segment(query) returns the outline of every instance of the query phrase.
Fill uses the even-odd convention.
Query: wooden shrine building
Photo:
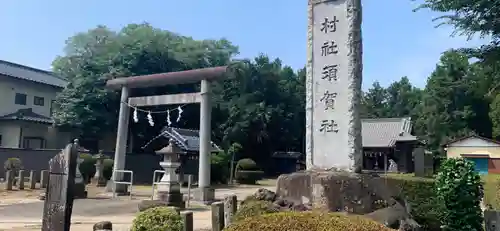
[[[199,134],[199,130],[193,130],[189,129],[177,128],[165,126],[162,130],[163,137],[173,141],[184,153],[180,155],[181,166],[179,170],[179,177],[181,182],[187,182],[187,178],[184,176],[188,174],[193,175],[194,179],[197,180],[199,164],[198,162],[199,158],[200,141]],[[214,153],[221,151],[220,147],[213,142],[211,142],[211,152]]]
[[[362,132],[363,154],[363,170],[374,171],[384,171],[385,167],[390,171],[394,171],[407,173],[414,171],[413,154],[413,150],[418,141],[417,137],[412,135],[412,125],[411,118],[406,117],[404,118],[387,118],[365,119],[362,120]],[[390,166],[389,162],[395,162],[395,166]],[[390,167],[396,168],[391,170]]]

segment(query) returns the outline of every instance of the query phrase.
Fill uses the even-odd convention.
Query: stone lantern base
[[[172,206],[177,207],[183,209],[185,208],[185,202],[183,196],[183,195],[180,191],[174,190],[168,191],[164,191],[158,190],[156,194],[155,195],[155,200],[161,201],[167,205],[168,206]]]

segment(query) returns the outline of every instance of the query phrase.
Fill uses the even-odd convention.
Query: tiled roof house
[[[56,94],[66,86],[67,82],[63,79],[55,75],[51,72],[30,67],[6,61],[0,59],[0,146],[12,148],[58,148],[63,147],[68,142],[60,137],[66,137],[56,133],[57,129],[52,126],[53,122],[51,115],[55,105]]]

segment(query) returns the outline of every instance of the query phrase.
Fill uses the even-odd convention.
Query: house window
[[[44,106],[44,98],[42,97],[34,96],[34,100],[33,104],[39,106]]]
[[[16,93],[15,98],[15,104],[20,105],[26,105],[27,101],[27,95],[25,94],[20,93]]]
[[[51,103],[50,110],[50,114],[52,117],[54,113],[56,108],[55,109],[56,105],[57,107],[56,100],[52,100]]]
[[[0,148],[2,145],[2,135],[0,135]]]
[[[30,149],[41,149],[45,147],[45,139],[40,137],[24,137],[23,140],[23,148]]]

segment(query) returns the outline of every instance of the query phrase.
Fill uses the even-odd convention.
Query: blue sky
[[[113,29],[118,29],[130,23],[148,22],[157,27],[200,39],[225,37],[240,47],[241,57],[253,57],[263,52],[274,58],[279,57],[286,64],[298,69],[304,66],[306,59],[307,0],[143,0],[139,1],[97,0],[52,0],[48,1],[30,0],[2,0],[0,11],[0,59],[44,69],[50,69],[51,62],[58,55],[62,54],[65,40],[76,33],[88,30],[99,24],[105,25]],[[412,12],[417,3],[410,0],[363,0],[364,75],[363,84],[365,89],[376,79],[384,86],[403,76],[408,76],[413,83],[420,87],[425,86],[425,81],[434,68],[442,52],[450,48],[479,45],[484,42],[478,39],[469,41],[461,37],[450,38],[451,28],[433,28],[437,24],[431,21],[437,14],[426,11]]]

